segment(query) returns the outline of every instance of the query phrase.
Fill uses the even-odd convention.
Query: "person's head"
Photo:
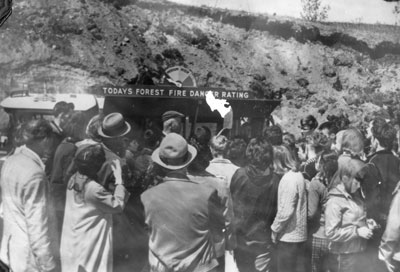
[[[124,120],[123,116],[119,113],[109,113],[102,121],[101,126],[99,126],[98,131],[99,136],[102,138],[102,142],[112,151],[123,158],[125,152],[126,144],[131,142],[126,140],[126,135],[131,131],[131,127],[129,123]]]
[[[36,120],[32,120],[28,122],[22,126],[23,131],[22,133],[24,141],[28,147],[36,153],[45,161],[52,156],[55,149],[54,133],[52,128],[50,124],[47,120],[43,119],[38,119]]]
[[[311,150],[317,154],[318,154],[325,150],[329,150],[331,146],[331,144],[330,140],[326,135],[319,131],[313,131],[312,133],[307,136],[306,137],[307,144],[309,145],[309,149],[307,150]]]
[[[65,136],[71,138],[75,140],[81,140],[85,138],[85,132],[87,121],[85,120],[87,120],[84,113],[80,112],[73,112],[69,117],[63,125],[62,128]]]
[[[331,150],[328,150],[324,151],[319,155],[315,166],[316,170],[320,172],[327,181],[330,182],[333,176],[336,172],[338,168],[338,156],[336,152]]]
[[[279,174],[283,174],[289,171],[290,170],[294,171],[298,171],[299,166],[293,155],[286,146],[282,145],[278,146],[274,146],[273,149],[273,159],[274,171]]]
[[[397,132],[393,126],[385,122],[386,123],[379,122],[375,122],[373,121],[371,130],[372,134],[371,141],[372,145],[375,149],[380,146],[382,148],[388,151],[392,149],[394,141],[395,141]]]
[[[246,157],[248,160],[248,164],[257,168],[258,169],[263,171],[270,167],[273,161],[273,149],[271,144],[266,140],[260,137],[258,137],[250,140],[246,150]]]
[[[53,108],[53,114],[55,118],[58,118],[64,114],[70,113],[71,107],[68,102],[63,101],[60,101],[56,103]]]
[[[345,131],[346,130],[342,130],[340,131],[336,134],[336,138],[334,143],[332,144],[331,149],[332,151],[333,149],[336,153],[340,153],[341,152],[341,148],[343,139],[343,135]]]
[[[309,115],[304,118],[300,120],[300,126],[301,132],[303,136],[310,134],[313,131],[318,127],[318,123],[316,119],[313,115]]]
[[[182,113],[175,111],[166,111],[162,116],[163,128],[163,132],[166,134],[171,133],[171,132],[180,134],[182,129],[182,118],[185,117]]]
[[[194,144],[198,145],[201,147],[203,147],[208,146],[211,139],[211,130],[206,126],[201,126],[197,128],[196,129],[193,135],[192,134],[191,140],[193,143]]]
[[[275,125],[271,126],[267,126],[264,130],[263,134],[264,138],[268,141],[273,145],[282,145],[283,141],[283,134],[282,130],[279,126]]]
[[[282,144],[291,148],[295,148],[296,144],[296,139],[294,134],[288,133],[284,133],[282,137]]]
[[[382,126],[387,123],[385,119],[382,117],[376,116],[378,117],[376,117],[368,123],[368,126],[366,132],[366,137],[367,139],[371,139],[373,136],[373,132],[372,130],[374,126],[377,127],[377,128]]]
[[[337,176],[339,180],[339,182],[343,183],[343,184],[345,188],[348,193],[354,193],[360,188],[360,184],[358,180],[357,179],[357,175],[360,171],[363,168],[364,164],[361,160],[353,159],[350,157],[343,156],[338,159],[338,165]]]
[[[144,132],[143,137],[143,146],[146,148],[148,148],[153,150],[158,146],[159,142],[159,138],[156,134],[152,129],[148,129]]]
[[[170,133],[165,136],[161,142],[159,147],[153,151],[152,156],[152,161],[168,171],[173,171],[185,169],[189,164],[193,161],[197,154],[197,150],[193,146],[188,144],[186,140],[180,135],[176,133]]]
[[[328,121],[323,123],[318,127],[319,131],[328,137],[333,142],[335,141],[336,135],[337,134],[339,130],[335,123],[330,121]]]
[[[364,148],[364,138],[362,134],[358,129],[354,128],[349,128],[344,131],[342,136],[341,151],[341,152],[349,154],[353,156],[355,156],[359,157],[363,154]]]
[[[96,175],[106,160],[104,150],[100,144],[96,144],[94,145],[90,145],[81,147],[76,153],[74,160],[78,172],[83,175],[87,176],[93,180],[97,181]]]
[[[243,138],[239,137],[234,137],[232,141],[230,141],[229,146],[228,146],[226,155],[228,159],[229,159],[235,163],[239,163],[245,157],[245,153],[247,145],[246,142]]]
[[[212,155],[215,158],[219,157],[223,157],[226,153],[228,146],[229,142],[226,136],[222,135],[217,135],[219,136],[213,136],[210,142],[210,147]]]
[[[100,127],[101,127],[103,116],[99,114],[97,114],[90,119],[86,127],[85,133],[88,138],[98,142],[102,141],[101,140],[101,138],[98,132],[99,128]]]

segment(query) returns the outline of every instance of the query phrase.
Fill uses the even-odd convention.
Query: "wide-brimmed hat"
[[[98,129],[98,133],[101,137],[108,138],[115,138],[123,136],[129,133],[131,129],[131,127],[129,123],[124,120],[123,116],[119,113],[111,113],[104,117],[104,118],[101,125]]]
[[[167,169],[174,170],[182,169],[191,163],[197,154],[197,150],[193,146],[188,144],[186,140],[180,135],[175,133],[170,133],[165,136],[160,145],[152,154],[152,160],[157,164]]]

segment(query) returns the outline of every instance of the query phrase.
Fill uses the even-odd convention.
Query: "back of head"
[[[318,170],[322,172],[327,180],[330,181],[336,172],[338,168],[338,156],[336,152],[334,151],[323,151],[320,155],[318,159],[319,168]]]
[[[293,156],[293,155],[286,146],[282,145],[278,146],[274,146],[273,149],[273,155],[274,171],[279,174],[283,174],[287,172],[289,170],[297,171],[299,166],[298,167],[298,163]]]
[[[279,126],[275,125],[271,126],[269,126],[264,129],[263,135],[267,141],[268,141],[273,145],[282,145],[283,141],[283,134],[282,130]]]
[[[155,149],[157,146],[159,142],[159,138],[160,138],[152,129],[148,129],[144,132],[143,137],[143,143],[144,147],[151,149]]]
[[[76,140],[81,140],[85,138],[86,120],[84,113],[80,112],[74,112],[66,121],[62,127],[62,128],[64,132],[65,136],[70,137]]]
[[[395,141],[397,132],[396,131],[394,127],[389,124],[385,122],[379,122],[373,121],[372,126],[372,133],[373,137],[377,139],[379,143],[380,146],[389,151],[392,149],[394,141]]]
[[[74,159],[78,172],[91,178],[96,180],[96,175],[104,163],[106,159],[104,150],[100,144],[91,145],[85,146],[81,148],[77,152]]]
[[[71,104],[73,105],[72,103],[68,103],[64,101],[61,101],[56,103],[53,109],[53,114],[56,118],[57,117],[61,114],[63,114],[67,113],[71,111]],[[73,111],[73,108],[72,109]]]
[[[237,160],[243,158],[246,150],[247,145],[245,140],[243,138],[239,137],[235,137],[229,144],[229,145],[226,152],[227,158],[229,158],[231,160]]]
[[[254,166],[259,169],[261,170],[265,170],[272,164],[273,160],[273,148],[271,144],[267,141],[264,139],[260,137],[256,138],[251,139],[247,147],[246,152],[246,156],[248,160],[249,165]]]
[[[211,130],[206,126],[201,126],[196,129],[194,134],[193,137],[198,143],[199,144],[204,146],[208,145],[211,139]]]
[[[354,128],[349,128],[344,131],[342,137],[341,152],[346,152],[354,156],[359,156],[363,153],[364,147],[364,138],[362,134],[358,129]]]
[[[50,124],[47,120],[43,119],[38,119],[36,120],[32,120],[22,125],[21,130],[22,128],[22,137],[24,140],[26,144],[31,144],[35,142],[35,141],[39,141],[52,136],[53,134],[53,130]]]
[[[329,150],[330,148],[331,143],[329,138],[321,132],[319,131],[315,131],[311,134],[306,136],[307,143],[310,144],[311,147],[314,148],[315,152],[317,153],[321,152],[325,150]]]
[[[338,160],[338,168],[337,172],[338,176],[340,179],[346,176],[350,178],[355,178],[356,176],[365,165],[365,163],[360,160],[345,156],[340,156]]]
[[[228,147],[228,138],[223,135],[219,135],[217,136],[213,136],[210,142],[211,151],[213,156],[215,157],[219,155],[222,156],[224,155]]]

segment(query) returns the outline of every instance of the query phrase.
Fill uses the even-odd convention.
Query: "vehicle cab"
[[[99,108],[97,100],[94,95],[86,94],[63,94],[59,93],[55,94],[51,93],[31,93],[27,90],[15,90],[17,91],[12,91],[10,95],[0,102],[0,106],[8,116],[8,126],[2,129],[0,139],[0,154],[6,154],[11,148],[12,136],[16,127],[21,123],[29,120],[42,118],[50,120],[53,118],[53,109],[56,103],[62,101],[74,104],[74,111],[79,111],[83,112],[90,118],[99,112]]]

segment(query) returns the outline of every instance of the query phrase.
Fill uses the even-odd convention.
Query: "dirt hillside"
[[[400,78],[400,32],[397,26],[328,23],[314,24],[304,21],[265,15],[250,15],[245,13],[199,7],[188,7],[164,1],[94,0],[42,0],[30,1],[16,0],[14,4],[14,14],[0,29],[0,91],[3,96],[12,89],[25,86],[32,90],[41,91],[44,87],[57,92],[86,92],[92,90],[93,86],[105,83],[125,84],[138,82],[146,70],[156,83],[161,70],[174,65],[183,65],[193,72],[199,86],[207,86],[251,90],[269,97],[279,92],[284,96],[281,106],[274,111],[275,119],[288,130],[297,134],[299,119],[313,113],[321,123],[330,114],[346,113],[353,122],[360,123],[375,112],[390,117],[397,109],[400,98],[399,86]]]

